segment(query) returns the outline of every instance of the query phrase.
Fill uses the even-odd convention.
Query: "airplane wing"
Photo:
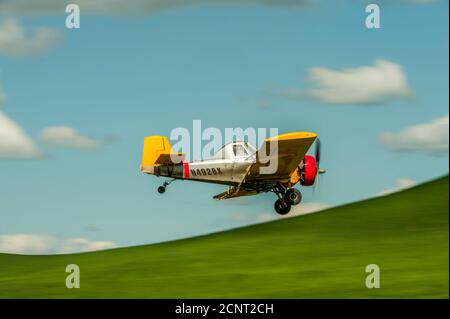
[[[249,168],[243,182],[271,181],[276,181],[289,180],[291,175],[293,174],[298,166],[317,137],[317,134],[309,132],[294,132],[280,135],[266,139],[265,143],[262,147],[256,154],[256,162],[252,165]]]
[[[228,188],[228,190],[222,193],[218,194],[213,197],[215,199],[220,200],[238,197],[245,196],[249,196],[258,194],[257,193],[257,191],[253,190],[240,189],[232,188]]]

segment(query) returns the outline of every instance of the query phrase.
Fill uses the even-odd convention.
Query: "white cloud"
[[[33,142],[27,135],[23,129],[15,122],[9,118],[2,112],[0,110],[0,159],[29,159],[36,158],[40,157],[40,153],[38,149]]]
[[[130,0],[126,1],[120,0],[103,0],[99,1],[87,0],[78,0],[75,2],[80,8],[81,14],[110,15],[147,14],[163,10],[174,8],[182,6],[204,4],[258,4],[271,6],[292,8],[303,7],[310,4],[312,0],[169,0]],[[0,12],[10,13],[14,14],[21,13],[53,13],[60,14],[65,12],[65,7],[68,3],[58,0],[42,0],[38,1],[32,0],[2,0],[0,3]]]
[[[288,218],[315,213],[326,209],[330,207],[330,206],[324,203],[314,202],[305,202],[295,206],[292,206],[291,210],[288,214],[284,215],[280,215],[272,213],[272,214],[268,213],[264,213],[257,216],[257,222],[265,222],[277,219],[284,218]]]
[[[312,5],[319,0],[130,0],[126,1],[120,0],[78,0],[74,2],[79,5],[82,14],[113,15],[146,14],[182,6],[208,4],[229,4],[233,5],[244,4],[257,4],[275,7],[294,8],[300,8]],[[0,12],[11,14],[28,14],[32,13],[51,14],[61,14],[65,12],[65,6],[70,2],[66,2],[59,0],[0,0]],[[440,0],[398,0],[405,3],[420,4],[426,4],[438,2]]]
[[[401,65],[385,60],[376,60],[373,66],[365,66],[340,70],[335,70],[322,67],[311,68],[308,72],[308,77],[315,86],[313,89],[289,89],[283,94],[292,98],[310,98],[329,103],[338,104],[377,104],[385,102],[392,99],[405,99],[413,96],[408,86],[406,76],[404,73]]]
[[[61,37],[60,31],[54,29],[41,27],[34,28],[29,36],[27,33],[17,20],[10,18],[0,22],[0,54],[12,56],[20,56],[33,55],[47,52],[52,47],[60,41]],[[2,2],[0,2],[0,7],[1,9]]]
[[[109,249],[116,247],[114,243],[110,241],[92,241],[88,239],[82,238],[69,238],[61,241],[58,246],[58,253],[67,253],[80,252],[93,251]]]
[[[14,235],[0,235],[0,252],[6,253],[41,254],[47,252],[48,248],[54,246],[54,240],[51,236],[45,235],[12,234]]]
[[[266,222],[278,219],[287,218],[303,215],[315,213],[331,207],[328,204],[316,202],[306,202],[295,206],[292,206],[291,211],[286,215],[279,215],[274,212],[266,213],[262,213],[255,215],[239,213],[232,215],[232,219],[240,222],[247,223],[259,223]]]
[[[91,150],[96,149],[98,145],[96,141],[87,137],[81,135],[73,128],[65,126],[59,126],[55,127],[48,127],[43,129],[40,133],[39,138],[41,142],[50,147],[55,148],[67,148],[87,150]]]
[[[430,122],[409,127],[398,133],[386,132],[380,134],[379,139],[381,143],[394,150],[401,151],[426,151],[432,153],[444,153],[449,151],[449,114],[440,118],[435,119]]]
[[[110,249],[116,247],[116,244],[110,241],[94,241],[83,238],[66,238],[60,239],[50,235],[30,234],[12,234],[8,235],[0,235],[0,253],[27,254],[52,254],[71,253]]]
[[[401,178],[396,180],[396,186],[393,188],[385,189],[378,193],[377,196],[383,196],[394,193],[400,191],[416,186],[418,183],[418,182],[411,179],[405,178]]]

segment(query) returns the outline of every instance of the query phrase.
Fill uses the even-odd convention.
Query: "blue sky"
[[[262,215],[276,217],[273,208],[274,194],[268,194],[216,203],[211,196],[224,191],[224,186],[176,181],[162,197],[155,191],[164,179],[140,174],[139,167],[142,140],[145,135],[168,135],[174,127],[192,128],[192,119],[201,119],[204,127],[276,127],[280,132],[313,131],[320,135],[323,143],[323,165],[327,170],[317,189],[303,189],[305,202],[334,206],[371,197],[384,190],[395,188],[399,178],[422,182],[448,173],[448,151],[436,153],[425,148],[406,152],[393,150],[380,142],[379,135],[385,132],[397,133],[415,125],[425,124],[448,115],[448,1],[419,5],[399,1],[381,4],[381,29],[366,29],[365,3],[356,1],[342,1],[333,6],[323,1],[308,8],[274,7],[255,4],[241,5],[199,4],[135,15],[84,15],[81,6],[81,29],[71,30],[64,28],[65,14],[44,13],[24,14],[19,10],[0,14],[0,24],[7,19],[14,19],[26,31],[40,26],[57,30],[62,38],[45,52],[24,55],[2,54],[0,32],[0,88],[7,95],[0,111],[22,128],[45,157],[41,159],[0,159],[0,235],[17,234],[46,234],[60,238],[86,238],[93,241],[108,240],[120,246],[150,243],[217,231],[260,221]],[[314,86],[308,79],[308,70],[317,67],[335,70],[372,66],[379,58],[400,65],[412,97],[408,98],[388,98],[379,104],[349,103],[330,103],[311,98],[289,98],[279,93],[291,88],[306,90]],[[96,150],[72,149],[53,149],[38,140],[42,128],[67,125],[99,144]]]

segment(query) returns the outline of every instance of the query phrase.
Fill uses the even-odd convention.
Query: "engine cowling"
[[[316,160],[313,156],[307,155],[306,155],[303,160],[303,166],[301,172],[301,185],[306,186],[311,186],[314,184],[317,174],[317,165]]]

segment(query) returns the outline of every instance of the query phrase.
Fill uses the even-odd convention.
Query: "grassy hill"
[[[285,298],[375,298],[384,297],[407,298],[449,298],[448,177],[399,193],[327,210],[321,213],[297,217],[189,239],[160,244],[80,254],[52,256],[27,256],[0,254],[0,298],[72,298],[76,297],[183,298],[223,297],[228,298],[264,297]],[[71,263],[79,264],[81,271],[81,289],[69,289],[65,287],[65,266]],[[373,263],[379,265],[381,270],[381,289],[367,289],[365,285],[365,266]]]

